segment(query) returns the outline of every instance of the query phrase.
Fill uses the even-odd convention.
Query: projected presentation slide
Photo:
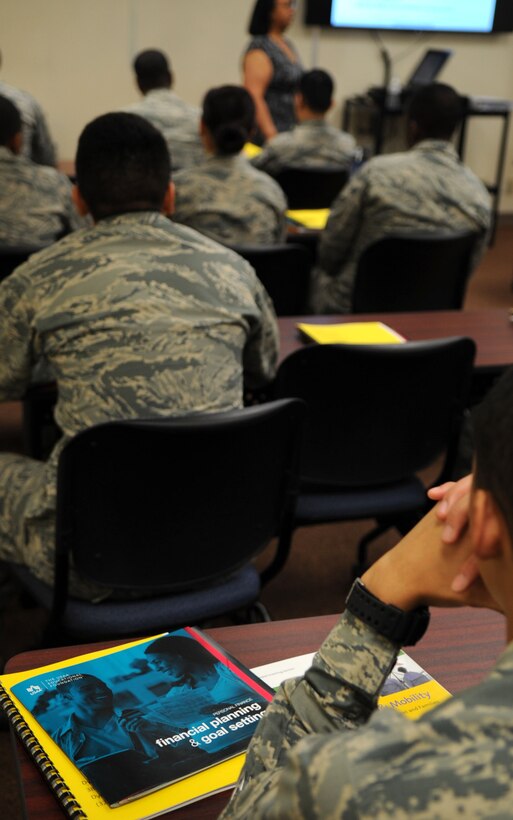
[[[425,31],[430,29],[449,31],[487,32],[492,31],[496,0],[332,0],[331,23],[334,26],[362,28],[399,28]]]

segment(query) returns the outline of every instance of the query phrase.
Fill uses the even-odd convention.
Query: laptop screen
[[[448,58],[453,54],[452,50],[442,50],[428,49],[425,54],[411,75],[405,86],[410,89],[429,84],[435,80]]]

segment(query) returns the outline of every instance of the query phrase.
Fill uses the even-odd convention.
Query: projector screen
[[[389,30],[483,33],[513,30],[513,0],[307,0],[305,23],[341,28]]]

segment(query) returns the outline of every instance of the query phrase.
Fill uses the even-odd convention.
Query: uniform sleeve
[[[44,114],[37,102],[34,109],[35,121],[32,138],[31,153],[31,157],[33,161],[41,165],[56,166],[56,154],[55,147],[51,138]]]
[[[259,310],[259,319],[251,324],[249,336],[243,354],[244,379],[246,386],[252,389],[259,388],[273,379],[276,373],[279,349],[279,334],[276,316],[271,300],[264,288],[254,274],[255,278],[255,290],[254,297]]]
[[[286,681],[280,688],[260,723],[250,745],[240,781],[221,818],[293,818],[297,820],[325,816],[313,808],[318,799],[316,792],[332,761],[326,753],[333,741],[337,742],[335,787],[337,795],[337,810],[332,816],[353,818],[355,802],[350,756],[344,754],[341,733],[348,739],[358,737],[353,731],[365,723],[376,708],[378,694],[396,659],[398,648],[349,613],[345,613],[321,647],[304,678]],[[372,749],[378,759],[380,749]]]
[[[31,317],[31,313],[26,296],[28,284],[26,278],[21,274],[21,266],[17,271],[9,276],[0,286],[0,401],[15,400],[23,397],[31,381],[32,367],[34,362],[33,345],[33,333]],[[23,269],[29,267],[24,264]]]
[[[250,161],[251,165],[259,170],[262,170],[271,175],[277,173],[280,169],[281,165],[276,152],[272,145],[272,141],[270,141],[257,156],[253,157]]]
[[[332,207],[329,219],[320,241],[318,257],[318,265],[326,275],[333,277],[337,276],[347,261],[359,231],[363,214],[364,200],[366,193],[366,172],[360,172],[354,176],[348,186],[344,188],[335,201]]]

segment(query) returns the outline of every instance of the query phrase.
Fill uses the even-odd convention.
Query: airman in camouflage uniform
[[[312,274],[311,306],[317,313],[350,312],[352,291],[359,256],[369,245],[393,232],[416,231],[442,233],[469,230],[482,234],[472,264],[477,264],[485,249],[491,218],[490,198],[484,186],[470,170],[463,165],[449,139],[450,135],[430,134],[414,120],[410,119],[410,127],[414,126],[421,137],[409,151],[373,158],[357,172],[335,201],[325,230],[320,240],[317,265]],[[417,97],[433,88],[449,88],[434,83],[412,101],[412,118]]]
[[[171,157],[173,171],[193,166],[204,161],[205,155],[199,134],[200,112],[198,108],[187,103],[171,90],[172,76],[167,58],[162,52],[155,50],[147,50],[139,54],[133,62],[139,88],[144,95],[142,100],[126,108],[125,110],[143,117],[153,124],[164,135]]]
[[[69,180],[53,168],[40,166],[20,154],[22,143],[21,118],[16,106],[8,99],[0,95],[0,246],[44,245],[85,224],[73,205]]]
[[[374,818],[409,818],[413,820],[443,820],[511,817],[513,802],[513,642],[509,644],[487,679],[475,687],[458,694],[413,721],[390,708],[377,712],[377,698],[400,648],[386,636],[392,622],[378,619],[377,608],[359,609],[361,617],[351,613],[350,594],[348,608],[321,647],[304,677],[285,681],[263,716],[251,741],[241,779],[221,820],[316,820],[370,820]],[[420,605],[472,605],[502,610],[506,616],[508,641],[513,639],[512,589],[513,507],[510,496],[513,479],[513,368],[478,408],[476,451],[477,465],[470,502],[473,513],[469,523],[470,532],[449,548],[440,540],[442,511],[433,510],[391,551],[375,563],[363,576],[364,587],[381,603],[382,611],[392,619],[391,605],[402,610],[405,618]]]
[[[208,90],[204,98],[201,125],[201,136],[208,158],[201,166],[179,172],[175,178],[177,195],[174,219],[227,245],[246,244],[273,244],[283,240],[285,229],[286,199],[280,186],[268,175],[253,168],[241,152],[255,126],[255,104],[249,92],[241,86],[227,85]]]
[[[174,224],[156,208],[109,216],[102,215],[103,201],[93,188],[89,168],[96,169],[95,157],[116,175],[101,182],[113,200],[108,205],[116,213],[119,188],[127,174],[126,186],[140,205],[148,184],[149,209],[155,195],[165,209],[170,210],[169,159],[163,137],[149,124],[137,116],[119,113],[102,116],[87,126],[78,144],[77,173],[79,196],[83,190],[96,223],[94,227],[78,231],[32,257],[0,285],[0,400],[20,399],[30,382],[34,364],[43,361],[55,375],[59,392],[55,418],[64,435],[45,464],[17,455],[0,455],[0,559],[27,565],[42,580],[51,583],[53,575],[54,525],[57,459],[64,443],[79,430],[112,419],[167,416],[195,412],[222,411],[242,406],[243,374],[249,386],[258,387],[274,376],[278,347],[277,324],[270,300],[250,266],[239,256],[190,229]],[[85,599],[106,594],[72,574],[71,593]],[[146,168],[136,150],[147,152],[151,160]],[[130,170],[135,155],[135,174]]]
[[[342,168],[349,168],[355,155],[356,144],[353,137],[329,124],[324,120],[312,120],[299,123],[292,131],[279,134],[267,143],[261,152],[250,161],[253,166],[274,176],[286,166],[296,166],[308,168],[322,167],[327,165]]]
[[[23,129],[23,141],[22,154],[37,164],[56,166],[56,152],[50,134],[44,114],[38,102],[27,92],[18,89],[12,86],[0,81],[0,94],[11,100],[16,106],[21,114]]]
[[[261,153],[251,161],[254,166],[274,176],[285,166],[315,167],[328,165],[346,169],[351,165],[357,144],[352,136],[326,123],[326,115],[333,103],[334,82],[331,76],[321,68],[302,73],[294,100],[295,111],[298,124],[293,130],[278,135],[267,143]]]
[[[268,175],[253,168],[243,155],[231,156],[211,156],[200,166],[177,173],[175,177],[176,195],[175,221],[185,224],[227,245],[246,244],[272,244],[282,241],[285,233],[285,212],[287,205],[284,193],[278,184]]]

